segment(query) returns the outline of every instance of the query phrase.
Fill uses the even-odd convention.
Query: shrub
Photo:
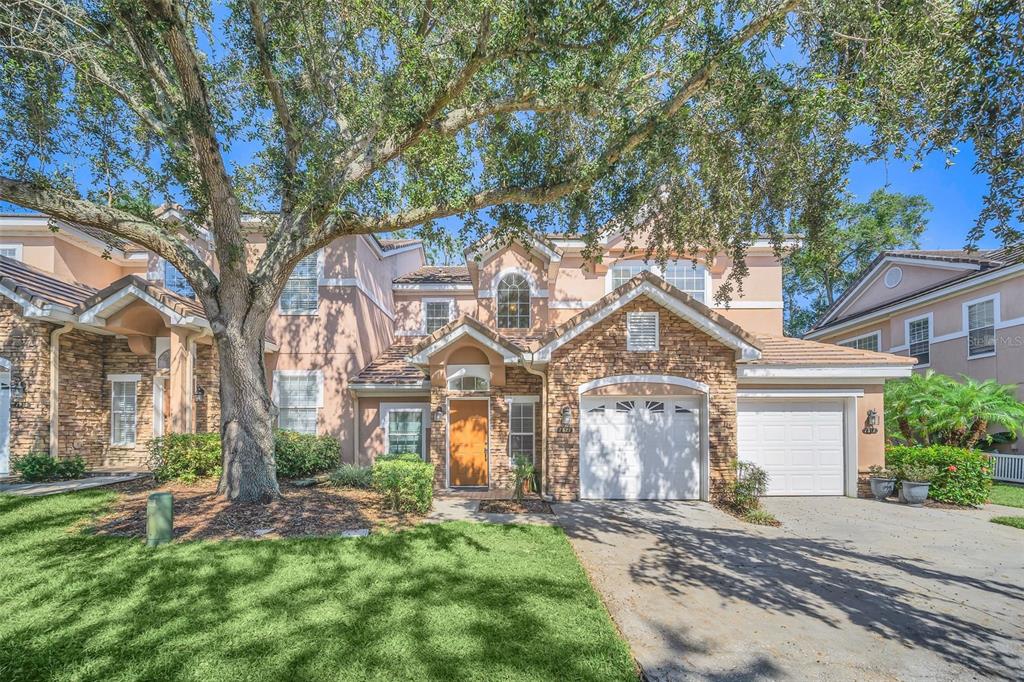
[[[371,488],[373,481],[373,473],[371,468],[367,467],[361,467],[350,464],[343,464],[330,474],[330,478],[331,484],[337,487],[362,488]]]
[[[916,463],[908,463],[901,468],[900,473],[900,480],[918,483],[930,483],[937,476],[939,471],[938,467],[932,465]]]
[[[868,469],[869,478],[886,479],[895,479],[899,476],[897,471],[877,465],[871,465]]]
[[[290,431],[275,431],[275,458],[278,477],[285,479],[290,479],[310,476],[328,471],[338,466],[339,461],[340,443],[336,438],[326,435],[302,434]]]
[[[521,455],[515,456],[513,471],[513,492],[514,498],[518,501],[522,501],[524,491],[524,487],[527,482],[532,482],[536,472],[534,464],[531,458]]]
[[[174,480],[190,485],[203,478],[220,478],[222,463],[220,435],[216,433],[199,433],[197,434],[168,434],[151,440],[149,446],[150,457],[149,466],[157,480],[162,482]]]
[[[886,466],[899,470],[901,479],[907,479],[907,465],[924,465],[937,467],[937,472],[931,482],[929,497],[942,502],[966,506],[978,506],[987,502],[992,483],[991,475],[992,469],[991,457],[979,451],[940,445],[926,446],[889,446],[886,451]]]
[[[423,514],[430,510],[432,501],[434,465],[422,461],[417,457],[414,462],[404,458],[378,459],[372,470],[373,487],[383,495],[388,506],[397,511],[409,511]]]
[[[421,456],[415,453],[385,453],[376,457],[376,462],[391,461],[422,462],[423,460]]]
[[[737,461],[735,465],[736,477],[729,485],[727,493],[729,504],[742,514],[758,508],[760,504],[760,498],[764,496],[767,490],[769,476],[765,469],[751,463]]]
[[[84,475],[86,468],[84,460],[79,456],[72,459],[53,459],[48,453],[34,452],[25,455],[14,461],[12,465],[14,471],[18,473],[25,482],[36,482],[58,480],[70,480],[80,478]]]
[[[756,525],[771,526],[780,526],[781,524],[773,514],[766,510],[761,508],[755,508],[745,512],[742,516],[743,520]]]

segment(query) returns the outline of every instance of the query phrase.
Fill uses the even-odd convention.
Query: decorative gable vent
[[[632,351],[657,351],[659,347],[659,321],[657,312],[635,312],[627,314],[627,350]]]

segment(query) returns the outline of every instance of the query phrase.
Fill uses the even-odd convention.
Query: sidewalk
[[[142,478],[146,474],[136,473],[93,476],[75,480],[31,483],[0,483],[0,493],[25,496],[42,496],[83,490],[101,487]]]

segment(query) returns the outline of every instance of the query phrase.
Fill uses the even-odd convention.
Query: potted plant
[[[927,498],[931,481],[938,475],[939,471],[936,466],[910,463],[904,466],[901,471],[902,477],[901,488],[903,499],[911,506],[920,507]]]
[[[869,480],[871,491],[876,500],[881,501],[892,495],[895,489],[897,477],[895,472],[887,468],[877,465],[873,465],[868,469]]]

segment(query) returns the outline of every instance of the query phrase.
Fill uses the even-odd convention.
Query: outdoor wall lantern
[[[560,424],[557,430],[560,433],[571,433],[572,411],[570,405],[565,405],[560,411]]]
[[[10,386],[10,400],[13,402],[19,402],[25,399],[26,391],[26,385],[25,380],[23,378],[12,382]]]
[[[194,397],[196,402],[201,402],[204,400],[206,393],[205,389],[201,386],[197,385],[195,390]]]
[[[877,428],[879,421],[877,409],[868,409],[865,424],[862,432],[866,434],[873,434],[878,432],[878,428]]]
[[[444,421],[445,417],[445,407],[441,403],[433,413],[432,417],[434,422],[439,423]]]

